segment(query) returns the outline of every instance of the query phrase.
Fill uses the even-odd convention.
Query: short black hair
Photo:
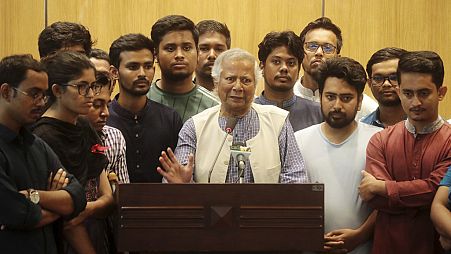
[[[389,47],[378,50],[374,53],[369,60],[366,66],[366,70],[369,78],[371,78],[372,74],[372,66],[375,64],[395,59],[399,59],[400,58],[402,54],[406,53],[407,51],[403,49],[394,47]]]
[[[142,34],[134,33],[136,34],[128,34],[121,36],[112,43],[109,50],[109,56],[111,60],[111,64],[118,69],[120,64],[121,59],[120,58],[120,54],[125,51],[138,51],[143,49],[147,49],[154,55],[155,46],[151,39]]]
[[[0,62],[0,85],[4,83],[8,83],[11,87],[18,87],[20,83],[26,79],[27,71],[32,70],[36,72],[46,72],[45,67],[41,63],[34,59],[31,54],[24,54],[22,55],[13,55],[4,57]]]
[[[96,58],[94,59],[104,60],[111,64],[110,58],[107,52],[101,49],[96,48],[92,48],[92,49],[89,55],[90,58]]]
[[[41,61],[45,66],[47,70],[48,76],[48,83],[49,87],[48,89],[49,101],[48,105],[50,105],[56,100],[55,96],[52,91],[53,84],[66,84],[70,81],[78,78],[82,75],[84,70],[89,69],[93,69],[95,74],[95,68],[94,66],[87,56],[78,52],[66,51],[60,51],[42,59]],[[63,86],[63,90],[67,87]]]
[[[258,46],[259,49],[258,54],[259,61],[264,63],[271,52],[277,47],[286,46],[291,54],[297,58],[299,66],[302,62],[304,57],[304,52],[303,45],[300,40],[300,39],[294,32],[290,31],[283,31],[281,32],[271,32],[266,35],[263,40]]]
[[[160,43],[162,39],[167,33],[175,31],[182,31],[186,30],[192,33],[196,48],[197,48],[199,37],[199,33],[196,27],[192,21],[186,17],[179,15],[170,15],[161,18],[155,22],[156,23],[152,26],[151,33],[151,37],[155,44],[156,53],[158,53],[158,48]]]
[[[215,20],[203,20],[198,23],[197,23],[196,27],[198,31],[199,36],[209,32],[216,32],[223,35],[226,39],[226,43],[227,49],[230,49],[231,45],[231,37],[230,32],[226,24],[225,23],[221,23]]]
[[[401,73],[417,73],[430,74],[433,82],[436,86],[438,90],[443,84],[444,74],[444,67],[443,62],[441,58],[437,53],[430,51],[415,51],[411,52],[408,52],[402,55],[399,61],[397,73],[399,86],[401,83]]]
[[[341,50],[343,44],[343,40],[341,30],[338,26],[333,23],[330,18],[325,17],[321,17],[312,22],[311,22],[301,31],[300,36],[302,45],[304,45],[305,41],[306,34],[312,30],[317,29],[323,29],[331,31],[336,35],[337,39],[337,54],[339,54]]]
[[[56,22],[45,28],[40,34],[38,41],[38,45],[40,57],[42,58],[54,53],[59,50],[65,47],[69,47],[75,45],[82,45],[85,51],[86,55],[89,55],[93,44],[89,30],[84,26],[80,24],[69,22]]]
[[[322,95],[325,84],[326,79],[330,77],[334,77],[345,80],[347,83],[355,88],[360,98],[364,90],[367,80],[366,73],[362,65],[358,62],[353,59],[346,57],[335,57],[327,59],[326,60],[325,64],[321,65],[316,78],[318,82],[320,94]]]

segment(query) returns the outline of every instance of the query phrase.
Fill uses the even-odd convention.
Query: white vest
[[[278,183],[281,170],[281,164],[278,138],[289,112],[274,106],[252,104],[252,108],[256,111],[259,119],[260,127],[256,136],[245,143],[252,150],[249,159],[255,183]],[[194,180],[198,183],[207,183],[209,171],[219,151],[222,142],[226,134],[220,127],[218,121],[220,109],[220,104],[193,116],[193,120],[195,127],[197,140],[195,157]],[[211,176],[210,182],[215,183],[225,183],[230,159],[230,146],[232,145],[233,137],[228,135],[213,169]]]

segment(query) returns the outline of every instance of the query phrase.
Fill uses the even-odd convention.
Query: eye
[[[205,46],[200,46],[199,49],[199,51],[204,52],[208,52],[209,50],[209,48]]]
[[[379,83],[383,82],[384,78],[385,77],[379,76],[375,76],[371,79],[376,83]]]
[[[144,68],[148,70],[153,69],[153,63],[146,63],[148,64],[144,64]]]
[[[215,51],[219,53],[224,52],[226,49],[222,47],[218,47],[214,49],[216,50]]]
[[[247,85],[248,85],[252,83],[252,80],[248,78],[241,78],[241,83]]]
[[[186,51],[190,51],[192,48],[192,46],[187,45],[183,47],[183,50]]]
[[[430,92],[428,91],[421,91],[419,94],[420,97],[425,98],[429,96],[430,94]]]
[[[297,66],[297,62],[295,60],[291,60],[289,61],[288,62],[288,66],[293,67]]]
[[[328,94],[325,96],[328,101],[332,101],[336,99],[336,97],[337,96]]]
[[[398,80],[397,75],[395,74],[390,74],[392,75],[388,75],[390,76],[388,77],[390,81],[397,82]]]
[[[171,46],[167,45],[169,46],[165,46],[164,49],[165,51],[169,52],[173,52],[175,49],[175,47]]]
[[[341,99],[343,102],[349,102],[354,98],[351,96],[342,96]]]
[[[233,77],[225,77],[225,80],[229,82],[230,83],[234,82],[235,80],[235,78]]]
[[[132,71],[135,71],[139,69],[139,65],[137,64],[129,64],[131,65],[127,65],[126,68]]]
[[[408,98],[411,98],[412,96],[412,92],[408,91],[403,91],[403,95]]]
[[[272,59],[273,60],[271,62],[275,65],[279,65],[280,64],[280,60],[276,59]]]

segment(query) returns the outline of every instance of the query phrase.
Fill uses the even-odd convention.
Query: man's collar
[[[283,101],[282,104],[281,108],[283,108],[283,109],[291,107],[296,101],[296,97],[294,94],[292,97],[287,100]],[[264,91],[262,91],[260,98],[262,100],[264,105],[272,105],[277,106],[279,107],[278,103],[274,101],[272,101],[266,98],[264,94]]]
[[[416,130],[412,123],[411,124],[408,118],[405,122],[405,126],[407,130],[415,136],[419,134],[428,134],[434,132],[440,128],[444,123],[444,121],[439,115],[437,119],[437,120],[427,125],[421,130]]]
[[[303,77],[301,77],[299,83],[299,87],[300,97],[311,100],[317,102],[321,101],[320,100],[319,88],[314,91],[310,89],[303,86],[302,84],[303,80]]]
[[[27,143],[31,144],[34,140],[35,138],[31,132],[25,127],[22,127],[19,132],[20,133],[17,133],[13,131],[6,126],[2,124],[0,124],[0,138],[4,140],[4,141],[8,143],[12,142],[17,139],[22,140]]]

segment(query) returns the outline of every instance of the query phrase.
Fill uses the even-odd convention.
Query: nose
[[[317,50],[315,52],[315,56],[323,56],[324,54],[322,46],[319,46]]]
[[[106,119],[109,117],[109,112],[107,104],[106,106],[105,104],[101,110],[100,115],[100,116]]]
[[[182,59],[184,58],[183,51],[181,47],[178,47],[175,51],[175,58],[178,59]]]
[[[138,76],[141,77],[146,76],[144,67],[142,65],[139,69],[139,71]]]
[[[237,79],[234,84],[232,89],[235,91],[242,91],[243,89],[243,85],[240,79]]]
[[[418,97],[416,93],[412,98],[412,106],[417,107],[415,106],[420,106],[422,103],[420,99]]]
[[[215,60],[217,56],[216,52],[213,48],[211,49],[210,49],[207,59],[210,60]]]
[[[282,72],[286,73],[288,71],[288,67],[286,62],[282,61],[281,64],[280,68],[280,72]]]
[[[335,101],[334,106],[333,104],[333,108],[334,110],[339,112],[340,110],[341,112],[342,107],[342,103],[340,99],[341,98],[337,98]]]

